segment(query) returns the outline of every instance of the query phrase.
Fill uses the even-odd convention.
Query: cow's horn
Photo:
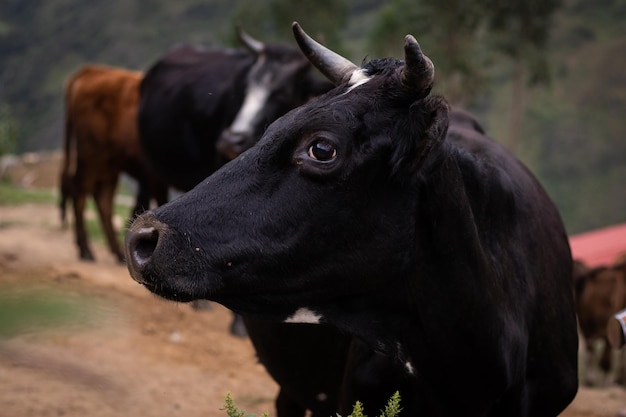
[[[428,57],[424,55],[416,39],[411,35],[405,36],[405,43],[404,47],[405,53],[405,64],[401,73],[402,84],[422,97],[426,96],[430,91],[434,82],[434,66],[432,62]]]
[[[318,43],[305,33],[297,22],[293,22],[292,27],[295,38],[301,50],[312,64],[333,83],[337,85],[349,80],[352,74],[359,67],[349,60]]]
[[[262,42],[255,39],[248,34],[242,29],[238,25],[237,30],[237,34],[241,42],[252,52],[258,55],[264,52],[265,48],[265,44]]]

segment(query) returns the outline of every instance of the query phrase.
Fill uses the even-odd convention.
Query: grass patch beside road
[[[42,204],[58,204],[58,195],[56,190],[48,189],[25,188],[13,185],[5,181],[0,181],[0,205],[7,205],[16,206],[29,203]]]
[[[58,210],[59,199],[58,190],[54,189],[27,188],[14,185],[5,181],[0,181],[0,207],[5,206],[18,206],[28,204],[54,205],[55,209]],[[90,239],[97,242],[104,243],[105,239],[93,198],[88,198],[85,214],[86,226]],[[123,241],[132,207],[124,204],[115,203],[114,208],[114,216],[119,219],[114,221],[114,226],[117,231],[118,238]],[[70,225],[73,223],[73,217],[72,202],[70,198],[67,203],[67,218]]]

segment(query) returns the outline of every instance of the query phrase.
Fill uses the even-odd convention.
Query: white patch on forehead
[[[269,95],[269,90],[267,86],[263,85],[251,85],[248,89],[244,102],[230,128],[231,131],[238,133],[252,132],[253,128],[252,124],[256,116],[260,112],[267,102]]]
[[[302,323],[315,324],[319,324],[322,316],[312,311],[307,308],[303,307],[298,309],[293,315],[287,318],[284,322],[287,323]]]
[[[364,84],[368,82],[371,78],[364,69],[360,68],[353,72],[350,79],[348,83],[349,87],[345,94],[349,93],[351,91],[357,87]]]

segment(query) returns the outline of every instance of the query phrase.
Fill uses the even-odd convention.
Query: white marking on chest
[[[315,324],[319,324],[322,317],[321,315],[314,312],[307,308],[303,307],[298,309],[294,314],[286,319],[284,323],[302,323]]]
[[[263,85],[251,85],[248,89],[244,102],[230,128],[231,132],[242,133],[251,132],[253,129],[252,123],[265,105],[269,96],[269,89]]]
[[[404,361],[404,365],[407,371],[410,375],[414,375],[415,374],[415,370],[413,365],[411,361],[407,359],[406,355],[404,354],[402,345],[398,342],[396,345],[398,358],[400,361]]]
[[[344,94],[348,93],[354,89],[368,82],[372,77],[368,76],[368,74],[362,69],[356,69],[352,74],[350,79],[348,83],[349,87]]]
[[[405,366],[407,370],[410,375],[414,375],[414,368],[411,362],[409,361],[408,360],[405,364]]]

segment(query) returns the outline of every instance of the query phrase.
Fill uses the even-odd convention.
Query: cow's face
[[[415,212],[421,173],[433,160],[447,127],[447,105],[441,98],[427,98],[432,82],[432,66],[411,37],[406,44],[407,61],[412,67],[394,59],[372,61],[362,69],[348,66],[341,74],[327,74],[339,84],[334,90],[280,118],[269,127],[258,144],[223,167],[191,191],[174,201],[139,217],[131,227],[127,236],[127,257],[132,277],[160,296],[181,301],[206,298],[215,300],[238,312],[290,321],[319,322],[366,307],[365,302],[398,305],[402,300],[385,298],[386,289],[398,284],[396,278],[410,271],[415,261],[415,217],[406,214]],[[366,305],[373,311],[379,306]]]
[[[225,129],[218,140],[217,149],[227,158],[232,159],[255,144],[269,124],[292,109],[302,104],[315,93],[312,87],[316,83],[310,71],[311,65],[299,50],[277,44],[267,44],[256,41],[240,30],[239,34],[242,41],[257,58],[247,76],[245,98],[239,111],[230,127]]]

